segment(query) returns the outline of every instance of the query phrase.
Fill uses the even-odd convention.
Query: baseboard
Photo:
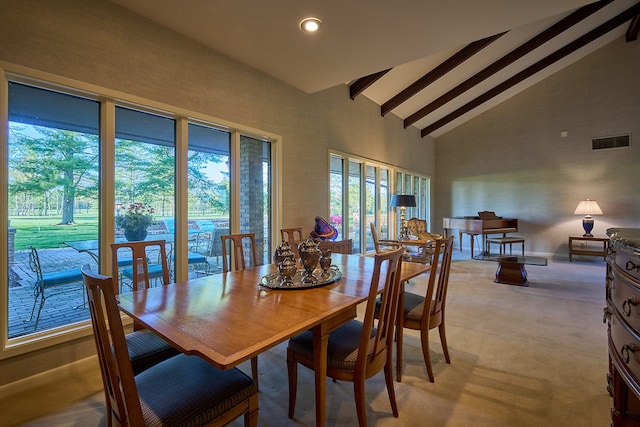
[[[86,378],[97,374],[97,378],[100,382],[100,374],[97,356],[91,356],[80,360],[17,381],[0,386],[0,402],[5,399],[14,395],[54,384],[58,387],[71,376],[75,376],[80,375]]]

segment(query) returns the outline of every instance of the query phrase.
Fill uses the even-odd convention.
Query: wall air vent
[[[615,148],[630,147],[631,137],[630,133],[625,135],[622,135],[592,139],[592,150],[608,149]]]

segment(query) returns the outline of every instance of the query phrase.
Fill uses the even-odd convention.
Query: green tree
[[[60,203],[62,215],[61,224],[74,224],[74,207],[76,197],[95,194],[97,187],[97,162],[99,150],[98,136],[65,130],[30,125],[20,126],[11,124],[10,160],[11,176],[9,188],[10,194],[31,194],[40,198],[42,214],[48,214],[52,204],[50,195],[55,194],[58,189],[62,189],[62,199]]]
[[[220,182],[215,182],[211,180],[206,172],[207,167],[212,164],[220,164],[226,162],[228,158],[225,156],[198,151],[189,151],[188,174],[189,177],[188,182],[190,196],[194,197],[198,202],[197,206],[207,207],[209,211],[216,213],[224,213],[228,212],[229,176],[228,172],[220,172],[223,177]]]

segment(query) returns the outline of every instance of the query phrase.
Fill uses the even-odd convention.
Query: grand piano
[[[462,234],[469,234],[471,238],[471,256],[474,257],[474,237],[478,235],[482,236],[482,252],[486,251],[486,235],[501,234],[505,237],[507,233],[514,233],[518,231],[518,220],[514,218],[505,218],[495,215],[495,212],[489,211],[478,212],[478,216],[468,216],[444,218],[443,225],[445,236],[449,236],[450,230],[457,229],[459,233],[460,250],[462,250]]]

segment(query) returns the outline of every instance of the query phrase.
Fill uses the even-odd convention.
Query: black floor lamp
[[[400,207],[401,213],[400,218],[401,222],[401,226],[400,239],[405,239],[407,236],[407,226],[405,216],[405,211],[406,207],[416,207],[416,200],[414,195],[396,194],[392,196],[390,207]]]

